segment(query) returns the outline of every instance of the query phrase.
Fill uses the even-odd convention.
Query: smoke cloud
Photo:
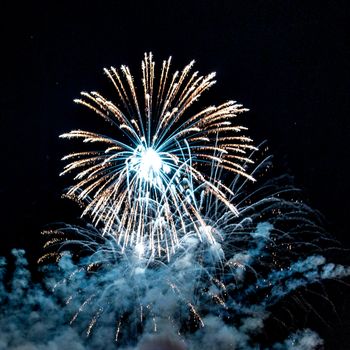
[[[58,265],[43,266],[45,277],[44,283],[34,283],[29,272],[24,250],[12,250],[16,261],[13,274],[9,277],[5,258],[0,259],[0,300],[1,306],[0,329],[0,349],[22,350],[95,349],[151,350],[256,349],[259,345],[255,339],[264,329],[264,323],[270,314],[269,308],[295,290],[326,279],[342,278],[350,274],[350,268],[328,262],[322,255],[312,255],[294,262],[284,269],[270,268],[268,273],[259,275],[249,284],[246,280],[257,259],[263,254],[273,229],[271,224],[258,225],[251,236],[255,243],[244,253],[235,253],[226,262],[226,279],[203,261],[204,253],[209,254],[196,237],[188,239],[182,253],[169,263],[145,267],[139,259],[119,258],[117,262],[102,265],[95,271],[90,271],[85,267],[92,264],[91,256],[74,262],[69,253],[63,253]],[[318,349],[323,343],[316,333],[308,330],[296,330],[283,342],[269,345],[275,350],[288,349]],[[106,257],[102,251],[94,256],[94,262]]]

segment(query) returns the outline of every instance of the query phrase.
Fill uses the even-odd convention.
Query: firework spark
[[[194,232],[201,238],[214,244],[215,238],[210,230],[203,229],[206,225],[199,198],[203,194],[216,198],[234,214],[238,215],[238,209],[228,198],[233,196],[232,190],[221,182],[217,175],[218,169],[232,172],[254,181],[253,177],[246,172],[246,164],[252,162],[246,154],[247,150],[256,149],[251,144],[251,139],[241,134],[245,127],[233,124],[233,120],[239,114],[247,110],[232,100],[217,106],[210,106],[196,113],[189,113],[189,108],[199,97],[215,83],[215,73],[204,76],[191,72],[194,60],[180,72],[170,73],[171,58],[163,62],[159,80],[155,73],[155,64],[151,53],[145,55],[142,65],[142,103],[137,93],[137,87],[128,67],[122,65],[120,71],[112,67],[104,70],[113,84],[119,98],[118,106],[96,92],[81,92],[82,98],[74,101],[91,109],[115,127],[117,137],[111,137],[89,131],[75,130],[60,136],[64,138],[78,138],[87,143],[102,143],[105,149],[69,154],[62,159],[70,161],[62,173],[77,172],[75,185],[67,192],[67,196],[85,204],[83,215],[90,214],[96,226],[102,225],[104,235],[112,235],[122,250],[132,246],[138,254],[152,258],[167,255],[168,261],[181,242],[181,237]]]

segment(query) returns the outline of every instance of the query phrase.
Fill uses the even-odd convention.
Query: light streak
[[[251,144],[251,139],[241,134],[246,128],[233,123],[237,115],[247,110],[232,100],[217,106],[211,106],[194,113],[190,108],[199,97],[215,83],[215,72],[203,77],[196,72],[192,73],[193,61],[180,72],[170,73],[171,58],[163,62],[159,83],[156,76],[153,56],[149,52],[142,61],[142,96],[137,95],[138,87],[127,66],[122,66],[119,71],[113,67],[105,70],[119,97],[119,103],[115,104],[97,92],[81,92],[82,97],[74,102],[88,107],[111,124],[113,137],[87,131],[75,130],[60,136],[67,139],[78,138],[87,143],[102,143],[102,149],[89,152],[78,152],[67,155],[63,159],[69,161],[62,174],[75,172],[75,182],[65,195],[84,205],[83,215],[91,214],[94,225],[103,227],[103,234],[114,237],[124,252],[127,247],[133,247],[139,256],[152,259],[165,256],[169,260],[179,246],[181,238],[189,234],[195,233],[202,238],[201,228],[206,226],[205,217],[198,206],[198,198],[204,192],[215,197],[235,215],[239,215],[236,207],[229,199],[233,192],[214,174],[210,175],[212,167],[235,173],[253,181],[253,177],[246,172],[246,165],[252,162],[245,152],[256,149]],[[205,239],[215,244],[215,237],[205,229]]]

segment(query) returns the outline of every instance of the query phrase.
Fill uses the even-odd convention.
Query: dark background
[[[12,247],[24,247],[33,266],[41,252],[40,231],[45,225],[58,220],[68,221],[80,214],[78,208],[59,197],[69,181],[58,176],[62,166],[60,159],[68,150],[66,142],[58,139],[58,135],[73,128],[94,129],[95,118],[71,102],[83,90],[108,91],[109,84],[101,69],[106,66],[128,64],[136,77],[140,72],[140,62],[145,51],[152,51],[159,66],[164,58],[173,55],[173,67],[180,69],[192,59],[197,61],[196,67],[201,73],[217,72],[218,83],[201,101],[206,105],[234,98],[251,110],[241,122],[250,127],[250,133],[257,142],[267,139],[271,151],[279,168],[294,175],[296,185],[304,190],[305,198],[325,216],[327,229],[346,247],[350,247],[348,228],[350,206],[348,172],[349,151],[350,73],[350,8],[347,1],[232,1],[119,1],[75,2],[39,1],[23,4],[15,2],[7,9],[2,8],[0,52],[1,58],[0,146],[1,154],[0,182],[1,224],[0,254],[8,255]],[[319,330],[330,348],[347,349],[350,342],[349,289],[345,289],[336,302],[336,309],[340,319]]]

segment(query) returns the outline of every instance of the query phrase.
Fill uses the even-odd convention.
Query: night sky
[[[102,71],[103,67],[129,65],[134,75],[140,74],[140,62],[145,51],[152,51],[159,68],[161,60],[173,55],[173,66],[180,69],[192,59],[196,60],[196,68],[202,73],[217,72],[218,84],[200,100],[203,104],[219,103],[229,99],[237,100],[250,110],[241,120],[258,144],[266,139],[277,168],[294,176],[296,186],[303,190],[305,199],[324,215],[326,228],[346,247],[350,247],[348,227],[350,208],[350,191],[348,177],[350,113],[350,8],[347,1],[234,1],[133,1],[64,2],[60,1],[13,2],[1,15],[1,98],[0,131],[1,169],[0,176],[1,230],[0,253],[7,256],[13,247],[24,248],[33,267],[42,250],[41,230],[50,222],[74,220],[79,214],[79,208],[60,197],[65,187],[69,186],[69,179],[58,177],[63,165],[59,159],[71,149],[69,144],[57,136],[76,127],[92,131],[99,122],[95,116],[73,103],[81,90],[111,91],[109,82]],[[336,323],[321,327],[320,335],[329,339],[339,349],[343,349],[350,340],[350,300],[348,288],[337,299],[336,307],[340,318]]]

